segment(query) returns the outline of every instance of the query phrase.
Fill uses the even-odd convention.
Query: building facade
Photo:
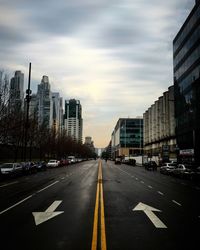
[[[120,118],[117,123],[111,136],[111,140],[112,156],[113,159],[118,156],[132,156],[141,155],[143,152],[143,118]]]
[[[200,162],[200,100],[199,102],[200,94],[200,1],[196,1],[196,3],[183,25],[176,36],[173,42],[173,56],[174,76],[175,98],[175,108],[176,128],[177,142],[179,150],[179,157],[183,160],[194,161],[199,164]]]
[[[56,132],[60,132],[62,131],[62,127],[63,121],[62,123],[63,117],[63,113],[62,102],[62,98],[61,98],[59,93],[57,92],[53,92],[52,95],[52,107],[53,111],[52,109],[53,114],[52,115],[53,121],[52,125]]]
[[[91,151],[91,152],[95,153],[94,141],[93,143],[92,138],[91,136],[86,136],[85,139],[85,143],[84,143]]]
[[[155,157],[159,158],[156,160],[168,161],[171,159],[177,159],[177,149],[175,133],[175,129],[174,106],[174,87],[170,86],[167,91],[162,94],[164,95],[159,98],[143,115],[144,121],[144,154],[149,156],[150,158]]]
[[[48,76],[43,76],[41,82],[38,86],[37,96],[38,100],[38,123],[40,126],[42,125],[48,128],[51,128],[53,123],[53,107],[52,96]]]
[[[65,106],[64,123],[64,127],[68,135],[70,136],[75,140],[82,143],[82,135],[83,127],[82,112],[82,108],[79,100],[71,99],[65,101]]]
[[[15,74],[13,78],[11,78],[10,85],[10,108],[13,110],[18,111],[23,109],[24,105],[24,74],[20,71],[15,71]]]
[[[32,94],[31,96],[29,108],[29,118],[33,119],[38,117],[38,99],[36,94]]]

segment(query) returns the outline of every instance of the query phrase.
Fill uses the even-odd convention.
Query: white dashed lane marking
[[[157,194],[164,195],[162,192],[158,191],[156,192],[159,193]]]
[[[174,200],[171,201],[180,206],[182,206],[180,203]]]
[[[0,188],[12,185],[20,182],[16,181],[15,182],[11,182],[6,184],[1,185]]]
[[[32,195],[29,196],[22,200],[11,206],[4,210],[0,212],[0,214],[2,214],[11,209],[22,203],[27,200],[31,198],[32,197],[34,196]]]
[[[51,184],[40,190],[35,193],[39,193],[52,186],[59,182],[60,181],[55,181],[55,182]]]

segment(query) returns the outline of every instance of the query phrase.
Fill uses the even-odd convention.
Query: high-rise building
[[[86,136],[85,139],[85,143],[84,144],[89,148],[91,148],[89,149],[93,152],[95,152],[94,142],[92,141],[92,137],[90,136]]]
[[[38,124],[46,126],[47,128],[51,128],[53,123],[53,105],[49,81],[48,76],[43,76],[41,82],[38,86],[37,96],[38,98]]]
[[[22,110],[24,105],[24,74],[20,71],[16,71],[14,76],[15,77],[11,78],[10,85],[10,105],[11,109],[16,111],[18,110]]]
[[[53,112],[52,110],[53,114],[53,123],[52,125],[54,129],[58,132],[61,132],[62,128],[63,121],[62,123],[63,115],[62,98],[61,98],[59,93],[57,92],[53,92],[52,95],[52,104]]]
[[[86,136],[85,139],[85,144],[92,144],[92,137],[88,136]]]
[[[64,117],[63,103],[63,99],[64,98],[60,97],[59,104],[59,132],[62,132],[64,128],[64,120],[63,115]]]
[[[82,112],[82,108],[79,100],[71,99],[65,101],[65,107],[64,122],[64,126],[67,133],[67,135],[71,136],[74,140],[76,140],[80,142],[82,142],[82,133],[83,127]]]
[[[38,114],[38,99],[36,94],[32,94],[31,96],[29,108],[29,117],[32,119],[36,118]]]
[[[117,156],[128,156],[141,155],[143,152],[143,118],[120,118],[117,123],[112,134],[111,139],[112,154],[112,158],[114,158]]]
[[[179,150],[179,155],[180,159],[185,159],[199,163],[200,163],[200,100],[199,102],[200,96],[200,1],[196,1],[195,5],[173,41],[174,75],[175,99],[175,107],[176,129],[177,143]]]

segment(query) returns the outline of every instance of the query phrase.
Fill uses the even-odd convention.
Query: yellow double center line
[[[105,225],[104,206],[103,192],[102,177],[102,165],[101,161],[99,161],[98,176],[98,181],[97,185],[96,198],[94,216],[93,230],[92,245],[91,250],[97,250],[97,246],[99,249],[99,246],[101,250],[105,250],[107,249],[106,244],[106,238]],[[98,237],[98,232],[100,232],[100,237]],[[100,218],[100,223],[98,223],[98,219]],[[98,227],[100,227],[100,230],[98,230]],[[99,208],[100,205],[100,210]]]

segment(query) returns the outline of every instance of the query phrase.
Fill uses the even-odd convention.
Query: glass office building
[[[179,157],[186,160],[195,161],[196,163],[200,163],[200,1],[197,0],[194,7],[176,36],[173,42],[174,81],[175,93],[175,109],[176,127],[177,145],[179,149]]]
[[[143,118],[120,118],[118,121],[112,134],[112,154],[113,158],[117,156],[128,156],[141,155],[143,151]]]
[[[67,133],[67,135],[72,137],[75,140],[82,143],[82,136],[83,126],[82,111],[82,107],[79,100],[71,99],[65,101],[65,106],[64,123],[65,129]]]

